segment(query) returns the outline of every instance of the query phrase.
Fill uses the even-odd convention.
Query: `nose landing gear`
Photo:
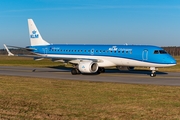
[[[150,71],[151,70],[153,71],[151,72],[150,77],[155,77],[156,75],[156,68],[154,67],[150,67]]]

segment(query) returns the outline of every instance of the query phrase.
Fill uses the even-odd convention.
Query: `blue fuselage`
[[[36,50],[32,51],[37,54],[51,55],[51,57],[54,55],[61,55],[80,56],[89,56],[89,58],[97,56],[99,57],[101,56],[106,57],[119,58],[123,58],[132,60],[141,61],[149,63],[164,64],[176,64],[176,60],[170,55],[164,51],[161,47],[146,45],[80,45],[72,44],[74,45],[68,44],[51,44],[53,45],[41,46],[29,46],[29,48],[33,48]]]

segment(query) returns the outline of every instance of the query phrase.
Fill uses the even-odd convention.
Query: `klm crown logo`
[[[31,36],[30,34],[30,38],[38,38],[39,36],[39,34],[35,33],[38,31],[33,30]]]

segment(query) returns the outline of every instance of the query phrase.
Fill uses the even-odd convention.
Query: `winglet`
[[[8,52],[8,56],[14,56],[14,54],[10,52],[6,45],[4,43],[4,46],[7,52]]]

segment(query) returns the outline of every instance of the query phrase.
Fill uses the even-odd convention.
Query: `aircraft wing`
[[[10,51],[8,48],[9,47],[17,48],[22,49],[26,49],[27,50],[28,49],[29,51],[29,48],[25,48],[13,46],[10,46],[6,47],[8,46],[4,44],[4,46],[8,54],[8,56],[13,56],[26,57],[35,58],[39,59],[40,58],[45,58],[43,56],[37,55],[30,55],[18,54],[14,54],[11,52]]]
[[[8,47],[21,49],[30,50],[37,50],[33,48],[27,48],[15,46],[6,45],[4,44],[5,49],[7,47],[8,49]],[[5,46],[6,46],[6,47],[5,48]]]

